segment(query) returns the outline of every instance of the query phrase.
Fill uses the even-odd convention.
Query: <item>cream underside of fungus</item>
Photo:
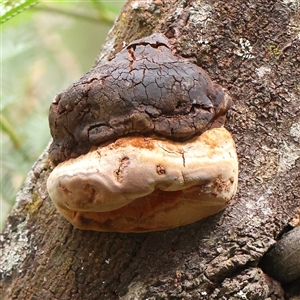
[[[191,223],[213,214],[225,208],[236,192],[238,179],[238,162],[234,142],[229,132],[223,128],[214,128],[206,131],[201,135],[180,143],[161,138],[151,137],[134,136],[119,138],[114,142],[100,146],[86,154],[74,159],[70,159],[57,165],[49,177],[47,184],[49,195],[59,211],[65,217],[76,227],[83,229],[102,231],[135,232],[143,232],[168,229]]]

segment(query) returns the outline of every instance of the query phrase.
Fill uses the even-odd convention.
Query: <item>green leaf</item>
[[[22,0],[17,2],[15,1],[11,1],[7,0],[9,1],[1,1],[0,21],[0,23],[3,23],[7,21],[18,14],[27,9],[28,9],[38,3],[40,1],[34,0]]]

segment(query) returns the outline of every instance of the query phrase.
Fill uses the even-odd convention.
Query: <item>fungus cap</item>
[[[48,192],[59,212],[77,228],[100,231],[141,232],[163,230],[189,224],[222,210],[230,201],[236,192],[238,177],[238,162],[234,142],[229,132],[223,128],[214,128],[206,131],[202,134],[184,142],[175,142],[164,138],[136,136],[132,136],[120,138],[113,142],[94,148],[88,153],[61,163],[51,173],[47,183]]]
[[[225,121],[224,117],[232,102],[226,92],[220,85],[213,83],[206,72],[195,64],[179,56],[174,55],[170,46],[164,36],[160,34],[155,34],[149,37],[132,42],[109,61],[98,65],[63,92],[56,96],[51,106],[49,114],[49,123],[53,141],[50,147],[49,156],[51,161],[55,164],[88,152],[92,146],[99,146],[105,142],[129,135],[155,135],[174,140],[184,140],[200,134],[218,122],[220,127]]]

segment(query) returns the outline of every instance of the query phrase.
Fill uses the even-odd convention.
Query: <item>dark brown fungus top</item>
[[[98,65],[62,93],[57,95],[50,108],[49,120],[53,142],[50,148],[50,159],[56,164],[65,160],[88,152],[93,145],[98,145],[106,141],[132,134],[148,135],[152,134],[175,140],[182,140],[201,133],[210,128],[218,118],[222,126],[222,118],[231,105],[231,99],[218,84],[213,84],[206,72],[195,64],[173,54],[166,39],[160,34],[155,34],[150,37],[138,40],[131,43],[111,60]]]

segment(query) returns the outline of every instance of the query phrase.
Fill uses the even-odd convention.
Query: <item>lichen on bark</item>
[[[41,204],[35,214],[31,215],[23,230],[29,230],[32,245],[38,245],[38,250],[32,250],[18,266],[24,271],[20,274],[14,268],[10,276],[1,276],[1,286],[5,299],[34,299],[42,297],[48,299],[128,299],[132,296],[142,299],[221,299],[235,299],[245,297],[249,299],[282,299],[299,295],[299,280],[290,285],[283,286],[261,271],[259,267],[261,258],[276,241],[282,232],[289,228],[289,222],[296,213],[300,204],[300,186],[299,141],[295,129],[300,125],[299,54],[299,6],[296,1],[266,0],[252,1],[144,1],[138,9],[133,5],[135,1],[128,1],[120,18],[122,25],[116,22],[114,43],[111,47],[111,57],[132,41],[155,32],[163,32],[168,36],[169,42],[179,55],[195,62],[207,72],[213,81],[228,89],[235,102],[225,126],[232,132],[237,146],[241,168],[238,193],[232,204],[223,212],[191,225],[167,231],[143,234],[118,234],[85,232],[75,229],[58,215],[45,191],[45,185],[50,169],[45,160],[33,169],[34,174],[26,184],[27,188],[21,195],[22,200],[14,208],[3,232],[1,243],[2,250],[11,235],[9,224],[15,228],[26,219],[27,203],[31,203],[31,193],[39,192]],[[158,21],[154,25],[150,10],[159,12]],[[240,56],[243,45],[252,57]],[[269,48],[276,44],[278,55],[273,55]],[[207,13],[205,19],[201,18],[204,5]]]

